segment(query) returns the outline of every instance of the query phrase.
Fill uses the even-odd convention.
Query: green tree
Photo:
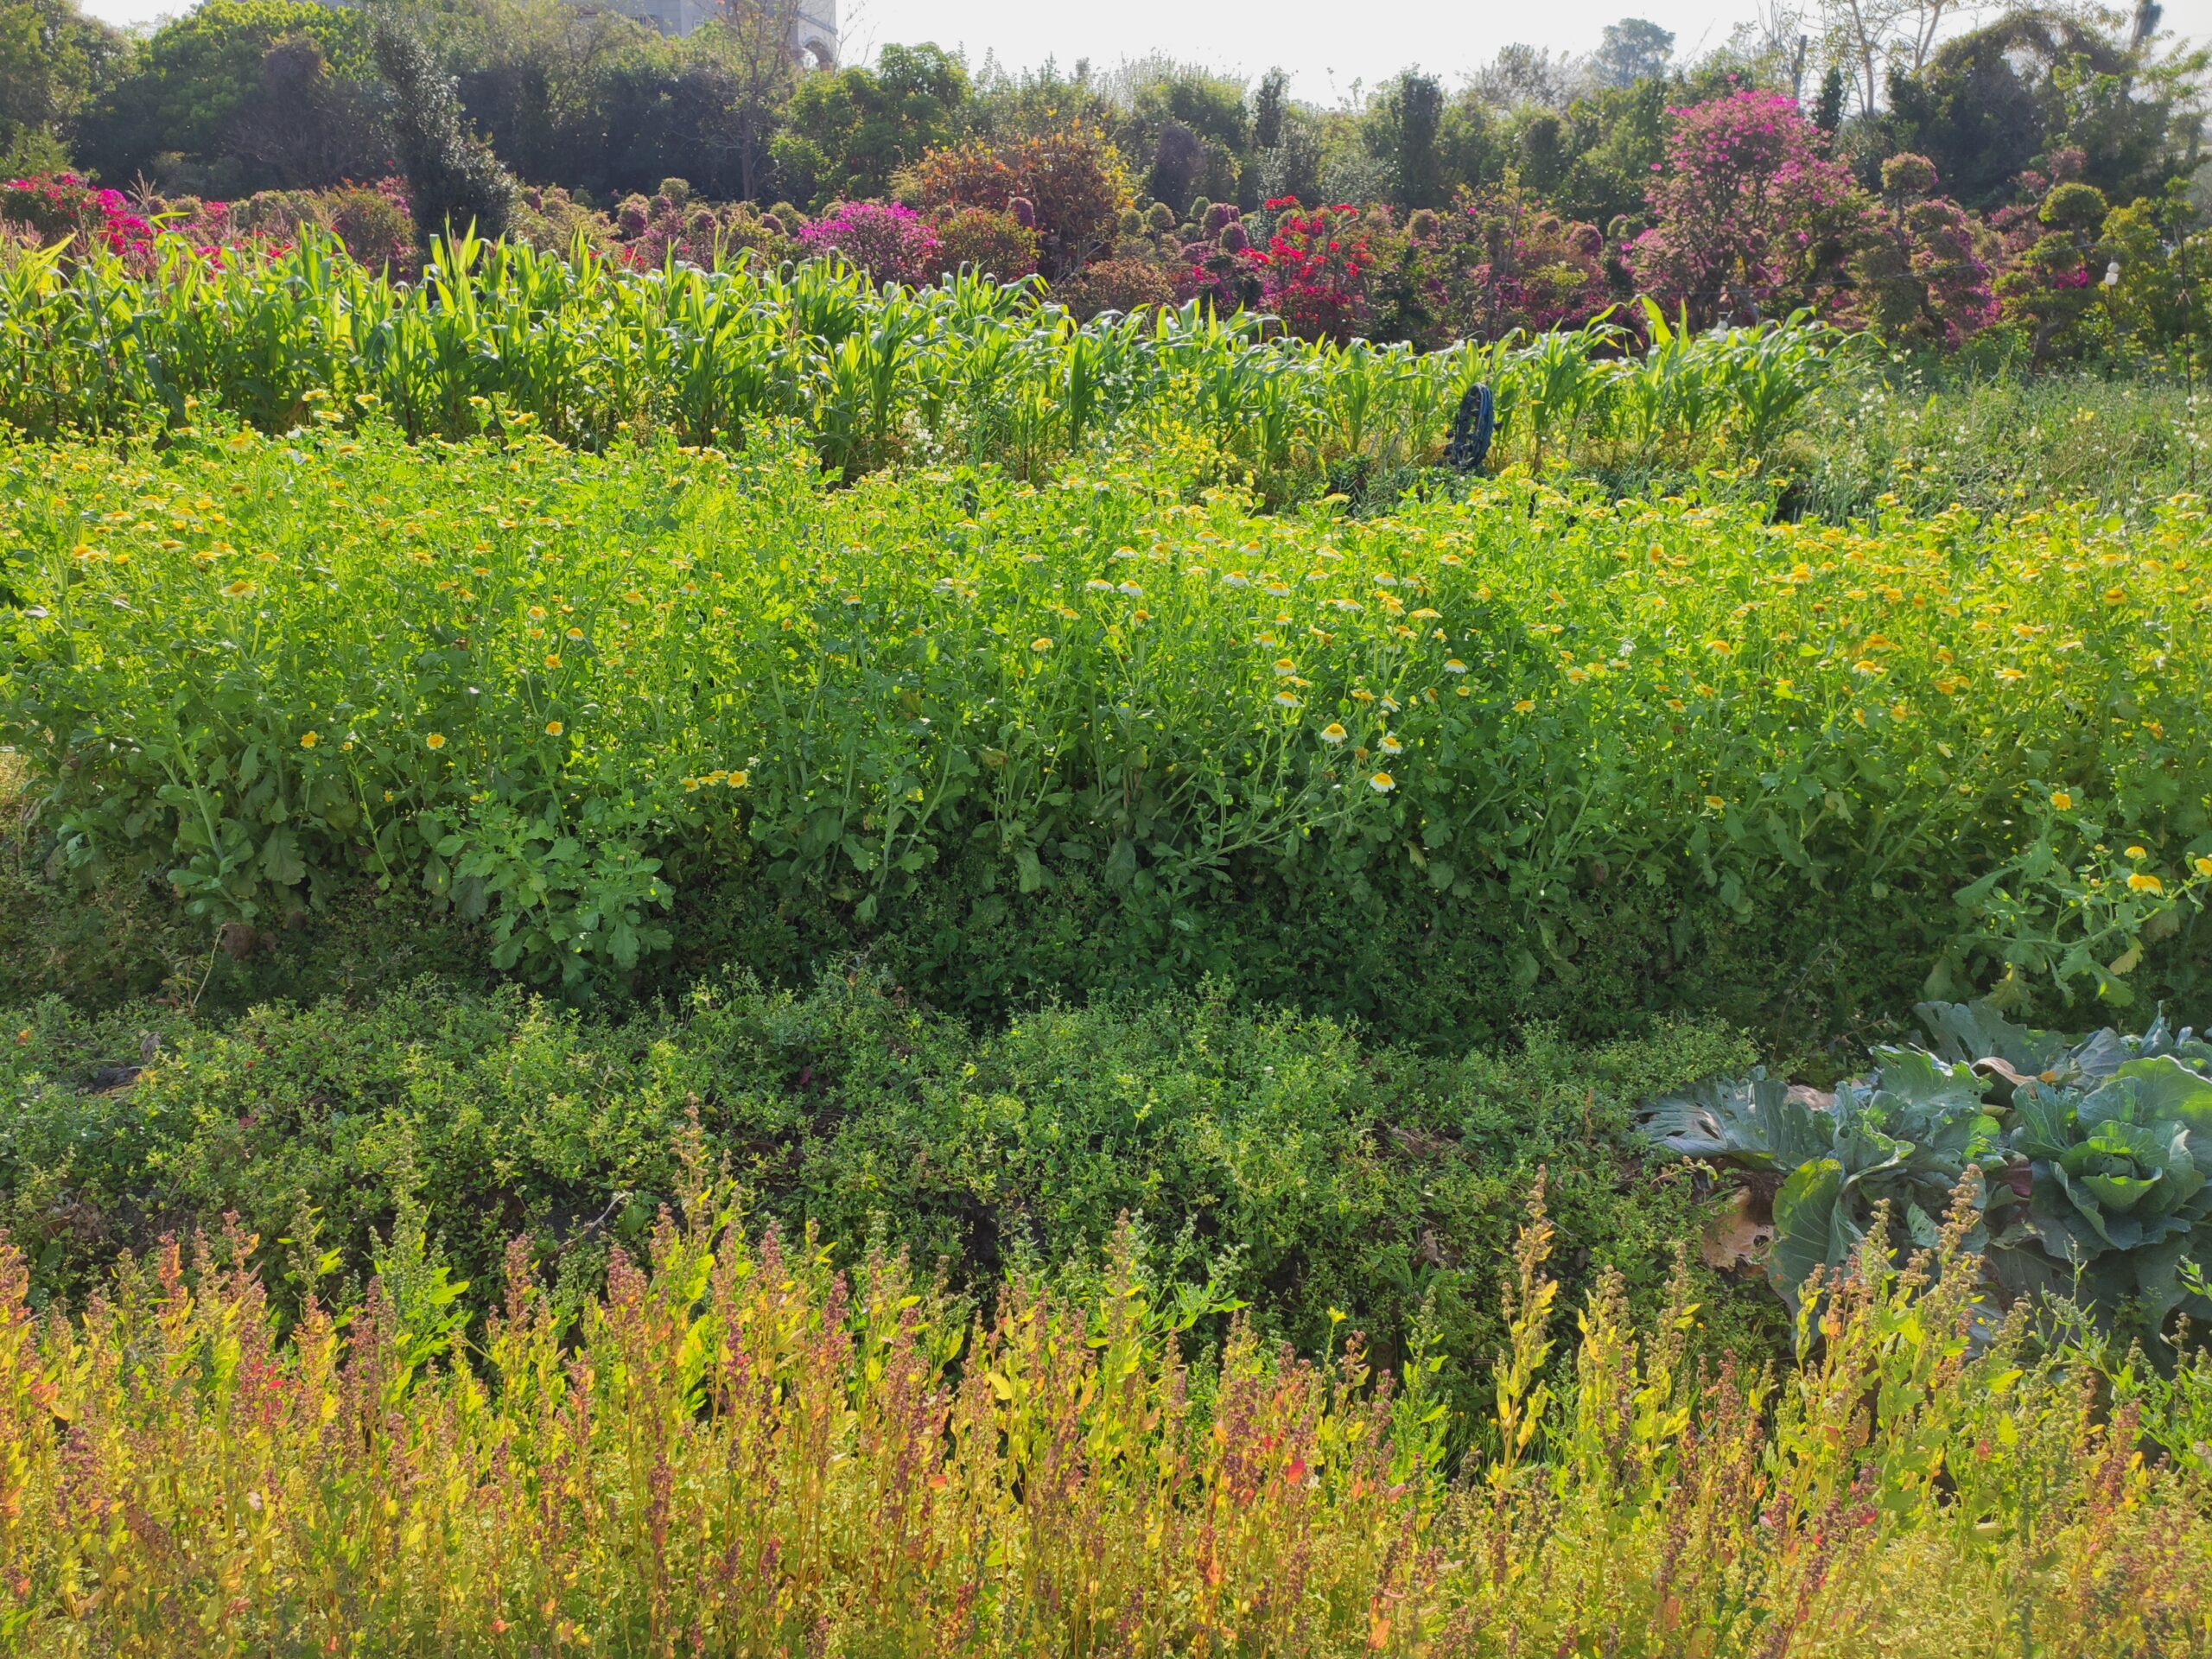
[[[693,50],[705,56],[726,90],[723,121],[715,124],[719,145],[729,153],[737,177],[740,194],[746,200],[764,200],[772,168],[773,143],[785,122],[801,72],[791,48],[786,10],[777,0],[717,0],[716,16],[691,41]]]
[[[365,13],[291,0],[207,0],[206,3],[160,28],[137,53],[130,68],[87,108],[79,122],[76,148],[80,159],[107,181],[126,181],[139,173],[156,171],[162,157],[173,156],[205,167],[227,157],[238,123],[259,103],[267,89],[266,64],[278,41],[301,38],[314,42],[331,77],[360,83],[373,79]]]
[[[1280,148],[1283,141],[1285,119],[1289,107],[1287,73],[1279,67],[1271,67],[1262,78],[1252,96],[1252,137],[1255,149],[1264,150]]]
[[[1891,75],[1884,154],[1906,150],[1929,157],[1949,193],[1971,209],[1985,212],[2012,199],[2018,175],[2063,148],[2079,148],[2086,157],[2083,180],[2122,200],[2161,192],[2169,176],[2187,169],[2186,157],[2197,136],[2203,59],[2196,54],[2164,55],[2078,18],[2056,13],[2018,13],[1942,45],[1918,75]]]
[[[1371,105],[1365,128],[1370,151],[1388,165],[1395,202],[1406,208],[1436,207],[1450,199],[1450,182],[1446,177],[1440,143],[1446,105],[1442,86],[1437,79],[1408,68],[1390,83]]]
[[[1847,87],[1842,70],[1839,66],[1831,63],[1824,73],[1815,108],[1814,123],[1821,131],[1833,137],[1842,125]]]
[[[1635,217],[1643,212],[1654,165],[1662,159],[1669,102],[1680,102],[1679,91],[1662,79],[1645,79],[1624,88],[1607,88],[1571,105],[1558,142],[1564,167],[1554,189],[1554,206],[1563,218],[1604,226],[1624,216]],[[1535,177],[1524,174],[1524,183],[1535,184]]]
[[[952,143],[969,90],[968,73],[960,60],[934,44],[885,47],[874,67],[855,67],[798,80],[772,148],[779,188],[785,197],[818,207],[837,199],[880,198],[892,193],[894,176],[931,150]]]
[[[1183,213],[1197,196],[1213,201],[1240,201],[1250,195],[1244,176],[1253,170],[1253,126],[1244,81],[1156,54],[1123,67],[1107,81],[1107,90],[1119,107],[1119,116],[1108,127],[1124,156],[1147,160],[1149,193]]]
[[[0,0],[0,165],[11,174],[57,169],[67,164],[68,135],[86,104],[128,60],[129,43],[118,32],[82,14],[74,0]]]
[[[988,56],[971,77],[969,99],[962,111],[963,138],[990,144],[1008,144],[1076,126],[1116,131],[1126,113],[1083,59],[1065,72],[1051,58],[1036,69],[1012,74]]]
[[[689,120],[696,99],[685,99],[678,85],[695,55],[688,46],[610,8],[582,10],[566,0],[476,0],[475,28],[425,40],[457,81],[468,117],[510,169],[524,179],[607,194],[646,187],[673,173],[705,185],[715,169],[702,163],[703,131],[671,143],[666,130],[671,120]],[[652,142],[633,153],[634,136],[641,124],[653,131]]]
[[[392,127],[419,240],[426,249],[434,236],[472,228],[487,239],[504,236],[515,206],[516,184],[485,143],[467,130],[455,86],[419,38],[395,20],[385,16],[375,23],[373,43],[376,62],[391,93]]]
[[[1605,27],[1599,48],[1591,55],[1592,73],[1601,86],[1624,89],[1642,81],[1663,78],[1673,54],[1675,35],[1653,22],[1641,18],[1626,18]]]

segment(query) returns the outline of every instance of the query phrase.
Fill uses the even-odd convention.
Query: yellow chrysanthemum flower
[[[1370,787],[1376,793],[1387,794],[1395,789],[1395,781],[1389,772],[1378,771],[1370,779]]]
[[[446,734],[442,732],[432,732],[429,735],[423,740],[423,747],[430,749],[442,749],[446,745]]]

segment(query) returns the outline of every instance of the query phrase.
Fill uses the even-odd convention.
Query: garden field
[[[1434,352],[1301,341],[1198,307],[1086,321],[971,276],[906,293],[831,264],[654,272],[464,243],[401,285],[310,235],[266,260],[20,258],[0,271],[0,1632],[22,1653],[2132,1655],[2212,1653],[2212,536],[2186,382],[1952,377],[1801,319],[1700,333],[1652,306],[1566,332]]]

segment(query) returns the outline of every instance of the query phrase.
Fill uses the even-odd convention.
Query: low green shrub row
[[[875,976],[855,970],[798,996],[728,982],[620,1020],[558,1009],[512,988],[480,997],[423,984],[363,1005],[264,1006],[236,1020],[196,1022],[173,1007],[140,1003],[91,1019],[50,998],[11,1016],[0,1046],[0,1223],[30,1261],[35,1296],[80,1300],[126,1249],[143,1252],[163,1233],[219,1229],[226,1213],[264,1241],[259,1263],[285,1306],[315,1282],[326,1300],[351,1301],[397,1224],[417,1217],[482,1309],[511,1240],[522,1236],[569,1306],[598,1284],[612,1245],[637,1246],[681,1185],[679,1146],[695,1114],[710,1157],[739,1180],[755,1224],[813,1229],[847,1262],[874,1238],[946,1268],[955,1289],[988,1296],[1010,1271],[1095,1264],[1122,1215],[1139,1224],[1162,1277],[1249,1301],[1262,1328],[1315,1351],[1345,1315],[1392,1354],[1424,1319],[1465,1378],[1496,1344],[1497,1277],[1541,1168],[1572,1287],[1613,1267],[1639,1306],[1652,1306],[1701,1217],[1691,1181],[1663,1177],[1630,1121],[1637,1100],[1748,1063],[1750,1046],[1715,1026],[1675,1026],[1637,1043],[1578,1050],[1538,1029],[1514,1052],[1446,1060],[1370,1041],[1325,1020],[1240,1011],[1224,994],[1030,1014],[988,1035],[920,1009]],[[1777,1321],[1763,1287],[1738,1297],[1707,1282],[1720,1337],[1738,1347],[1766,1342]]]

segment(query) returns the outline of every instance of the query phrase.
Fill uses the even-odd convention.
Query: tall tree
[[[1283,143],[1286,116],[1289,107],[1287,73],[1279,67],[1271,67],[1262,78],[1252,96],[1253,142],[1255,149],[1262,151],[1279,149]]]
[[[1605,28],[1599,46],[1591,57],[1591,67],[1594,77],[1604,87],[1622,88],[1664,75],[1673,54],[1676,36],[1672,32],[1642,18],[1624,18]]]
[[[403,175],[406,180],[418,241],[427,249],[432,237],[471,228],[487,239],[505,234],[518,196],[516,184],[486,143],[468,130],[454,84],[418,36],[394,16],[383,14],[374,22],[372,38],[376,63],[391,92],[390,118]]]
[[[1819,0],[1826,48],[1832,60],[1847,67],[1864,114],[1875,112],[1882,88],[1891,76],[1916,77],[1925,70],[1949,27],[1981,10],[1980,0]]]
[[[1405,208],[1440,206],[1449,196],[1439,147],[1446,102],[1440,82],[1410,68],[1391,81],[1372,104],[1367,123],[1369,149],[1389,168],[1391,198]]]
[[[13,173],[53,168],[64,165],[69,132],[87,103],[126,62],[130,44],[117,30],[84,16],[74,0],[5,0],[0,6],[0,162]]]
[[[1563,111],[1579,89],[1581,68],[1566,54],[1554,55],[1549,49],[1517,42],[1503,47],[1491,64],[1475,72],[1469,83],[1477,94],[1495,108],[1510,111],[1533,105]]]
[[[376,179],[390,170],[394,154],[392,136],[370,88],[332,73],[320,43],[308,35],[291,35],[276,41],[264,57],[262,94],[238,112],[227,135],[226,149],[236,166],[241,185],[291,189],[324,188],[351,179]]]
[[[960,108],[968,93],[968,74],[961,60],[932,43],[912,47],[884,46],[874,67],[856,66],[836,72],[800,77],[772,144],[779,188],[789,198],[818,206],[835,199],[880,198],[892,194],[893,177],[928,152],[954,141]]]
[[[786,8],[777,0],[716,0],[715,16],[694,38],[695,48],[709,58],[726,81],[729,124],[719,141],[730,150],[743,198],[760,201],[769,178],[772,146],[798,82],[801,67],[792,49]]]
[[[89,106],[79,124],[79,157],[109,182],[126,183],[141,172],[156,172],[162,157],[176,157],[196,174],[194,188],[226,194],[243,182],[226,163],[238,124],[268,94],[267,56],[281,40],[314,41],[333,75],[372,86],[376,71],[369,58],[366,13],[292,0],[206,0],[205,3],[159,28],[135,54],[129,69]]]

